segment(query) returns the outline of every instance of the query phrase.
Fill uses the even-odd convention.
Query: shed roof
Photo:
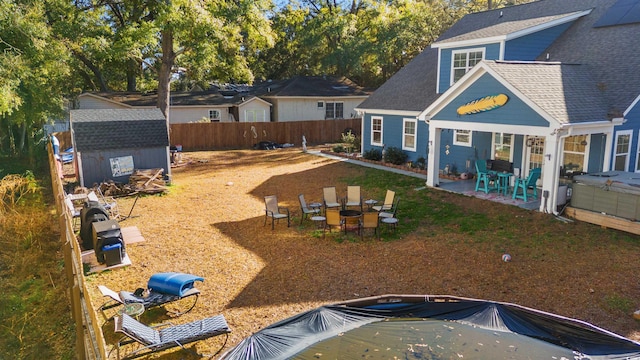
[[[77,151],[89,151],[118,149],[143,148],[169,146],[169,141],[166,120],[160,110],[156,109],[101,109],[71,110],[70,115],[71,124],[74,140],[74,145]]]

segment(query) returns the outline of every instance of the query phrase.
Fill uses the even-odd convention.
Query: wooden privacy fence
[[[65,271],[68,281],[72,315],[75,324],[76,334],[76,359],[107,359],[106,346],[102,330],[91,301],[84,275],[84,271],[81,256],[81,250],[73,228],[73,217],[69,209],[65,204],[65,195],[62,183],[53,154],[51,143],[48,144],[48,154],[52,186],[57,210],[60,215],[60,237],[64,258]]]
[[[309,145],[340,141],[341,134],[350,129],[360,137],[361,123],[360,117],[352,119],[307,121],[284,122],[228,123],[198,123],[170,124],[170,141],[172,145],[181,145],[184,151],[203,150],[250,148],[262,141],[271,141],[282,144],[287,143],[301,146],[303,134]]]

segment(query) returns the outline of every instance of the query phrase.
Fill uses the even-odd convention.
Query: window
[[[372,117],[371,120],[371,145],[383,146],[383,119],[380,117]]]
[[[417,123],[417,119],[403,119],[403,150],[407,150],[414,151],[416,150],[416,141]]]
[[[466,146],[471,147],[472,141],[472,132],[469,130],[454,130],[454,134],[453,143],[455,145]]]
[[[326,104],[325,115],[325,119],[342,119],[343,117],[343,110],[344,104],[341,102],[327,102]]]
[[[451,81],[451,85],[457,81],[463,76],[472,68],[484,58],[484,49],[472,49],[468,50],[454,51],[452,54],[452,62]]]
[[[219,110],[209,110],[209,120],[212,122],[220,122],[221,119],[220,112]]]
[[[323,108],[324,106],[324,102],[320,101],[318,102],[317,103],[317,108]]]
[[[563,165],[564,170],[568,172],[582,172],[585,168],[584,164],[589,136],[587,135],[577,135],[575,136],[570,136],[565,139],[563,151],[564,154]]]
[[[513,134],[494,133],[493,138],[493,148],[494,159],[499,160],[511,161],[512,150],[512,146]]]
[[[629,156],[631,145],[631,140],[632,130],[628,130],[626,131],[619,131],[616,136],[614,149],[615,149],[613,170],[622,171],[627,171],[629,163]]]

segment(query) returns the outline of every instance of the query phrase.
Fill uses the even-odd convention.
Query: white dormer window
[[[220,122],[221,118],[221,115],[219,110],[211,109],[213,110],[209,110],[209,118],[210,122]]]
[[[478,48],[476,49],[456,50],[452,52],[452,60],[451,81],[451,85],[457,81],[484,58],[484,48]]]

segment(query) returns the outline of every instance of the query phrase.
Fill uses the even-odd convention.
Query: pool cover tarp
[[[244,359],[419,359],[640,359],[640,344],[585,322],[511,304],[464,298],[433,296],[421,296],[424,300],[417,302],[415,296],[400,296],[394,295],[352,301],[340,304],[323,306],[300,314],[271,325],[250,336],[222,356],[224,360]]]

